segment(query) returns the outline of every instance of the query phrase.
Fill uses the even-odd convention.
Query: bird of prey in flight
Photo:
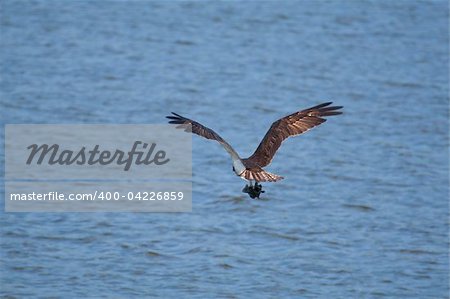
[[[274,122],[255,151],[250,157],[243,159],[237,153],[224,139],[211,129],[193,120],[184,117],[173,112],[171,116],[165,116],[170,120],[169,124],[178,124],[176,128],[180,128],[206,138],[219,142],[230,155],[232,160],[233,170],[236,175],[247,181],[246,185],[242,191],[249,194],[250,198],[258,198],[263,191],[260,182],[275,182],[284,178],[278,175],[267,172],[262,168],[270,164],[276,152],[283,141],[289,137],[301,134],[316,126],[320,125],[326,121],[324,117],[342,114],[339,110],[343,106],[330,106],[333,102],[328,102],[296,112],[282,118]]]

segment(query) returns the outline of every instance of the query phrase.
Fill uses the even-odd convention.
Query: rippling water
[[[1,1],[1,108],[3,123],[164,123],[167,112],[174,111],[196,119],[214,128],[244,156],[250,155],[273,120],[292,112],[330,99],[345,107],[345,112],[303,136],[286,141],[268,170],[287,178],[276,184],[266,184],[263,200],[251,200],[242,193],[243,181],[233,176],[228,155],[216,144],[194,137],[193,212],[184,214],[120,213],[1,213],[1,294],[7,297],[86,297],[239,298],[260,297],[361,298],[443,298],[448,296],[448,2],[385,1],[223,2]]]

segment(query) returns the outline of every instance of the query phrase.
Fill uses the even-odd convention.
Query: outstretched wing
[[[172,112],[173,115],[165,116],[170,120],[169,123],[179,125],[175,128],[183,128],[186,132],[190,132],[208,139],[214,140],[220,143],[231,156],[234,159],[240,159],[238,155],[235,151],[224,139],[211,129],[197,122],[190,119],[184,117],[176,113]]]
[[[256,164],[261,167],[267,166],[272,161],[273,157],[283,141],[289,137],[301,134],[316,126],[317,126],[326,121],[323,117],[342,114],[342,111],[336,111],[342,108],[342,106],[329,106],[333,102],[327,102],[292,114],[282,118],[274,122],[253,154],[248,158],[243,160]]]

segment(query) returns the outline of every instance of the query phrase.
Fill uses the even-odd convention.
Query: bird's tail
[[[240,175],[240,176],[246,179],[247,180],[253,180],[257,182],[275,182],[280,180],[284,178],[283,177],[267,172],[263,170],[258,171],[254,171],[247,169]]]

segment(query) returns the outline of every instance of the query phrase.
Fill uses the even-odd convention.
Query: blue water
[[[3,123],[164,123],[167,112],[176,111],[212,127],[231,143],[243,157],[250,155],[272,122],[288,113],[330,100],[344,107],[345,115],[330,118],[326,124],[284,143],[268,170],[285,177],[280,183],[263,185],[266,190],[262,200],[252,200],[241,192],[244,182],[233,175],[229,158],[219,145],[194,137],[193,212],[179,214],[127,213],[1,213],[1,271],[0,294],[7,298],[144,298],[448,298],[449,267],[448,248],[448,176],[449,58],[448,1],[336,1],[230,2],[0,1],[1,118]]]

